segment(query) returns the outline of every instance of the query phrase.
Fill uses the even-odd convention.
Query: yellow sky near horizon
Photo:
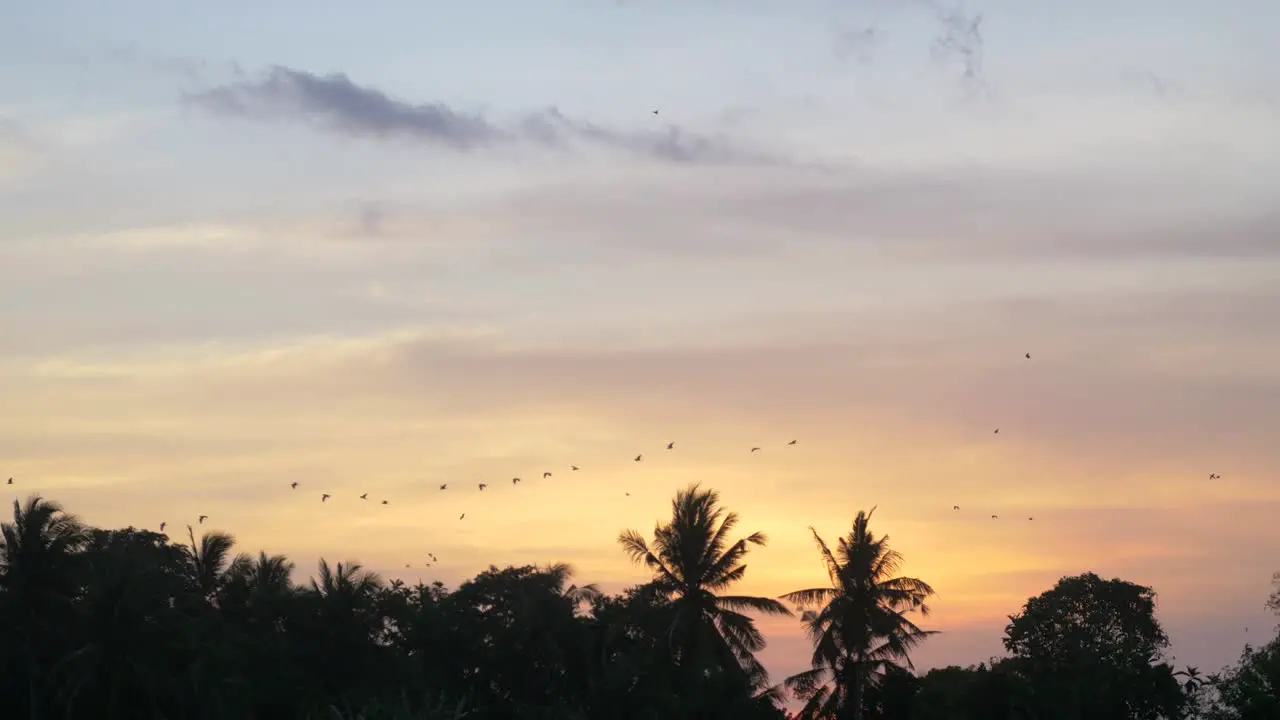
[[[66,357],[7,363],[0,431],[15,495],[39,491],[96,525],[155,527],[164,520],[176,541],[198,513],[210,515],[207,527],[233,532],[244,550],[284,552],[309,576],[318,557],[358,561],[388,577],[456,582],[492,564],[570,561],[580,578],[615,589],[645,577],[616,547],[617,532],[628,527],[647,532],[666,515],[673,491],[693,481],[715,489],[742,518],[741,530],[767,532],[771,544],[751,554],[744,592],[774,595],[824,582],[808,527],[834,542],[858,510],[878,506],[872,525],[908,557],[905,572],[935,584],[937,614],[924,624],[957,638],[932,638],[920,657],[974,663],[997,651],[1004,617],[1063,575],[1093,570],[1156,586],[1164,614],[1193,619],[1225,612],[1247,612],[1274,565],[1277,458],[1266,450],[1276,427],[1266,413],[1280,372],[1275,347],[1258,344],[1247,373],[1214,375],[1176,345],[1188,331],[1149,333],[1138,347],[1112,346],[1111,360],[1100,362],[1089,343],[1113,342],[1116,334],[1085,313],[1059,312],[992,325],[985,317],[984,312],[850,315],[861,338],[778,345],[763,340],[704,343],[704,347],[532,345],[489,335],[407,330],[366,338],[318,338],[249,350],[217,346],[82,360]],[[793,669],[805,659],[794,622],[769,619],[771,665]],[[1014,342],[1020,322],[1040,325],[1038,342]],[[1196,342],[1211,341],[1224,327],[1199,323]],[[422,568],[427,551],[442,558],[433,570]],[[1149,308],[1131,321],[1149,323]]]

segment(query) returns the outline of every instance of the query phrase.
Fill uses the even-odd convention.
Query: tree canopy
[[[455,587],[387,580],[353,560],[320,561],[307,579],[282,555],[236,553],[234,536],[188,529],[178,541],[148,530],[94,528],[39,496],[14,503],[12,521],[0,525],[0,704],[6,717],[49,720],[202,719],[657,720],[782,720],[789,701],[807,718],[887,720],[1189,718],[1256,720],[1276,718],[1280,677],[1280,639],[1244,651],[1238,664],[1210,676],[1190,667],[1175,672],[1161,659],[1167,640],[1156,617],[1152,589],[1090,574],[1064,579],[1013,615],[1004,640],[1011,656],[972,666],[914,672],[911,651],[931,634],[912,618],[926,616],[934,589],[922,580],[898,574],[905,559],[870,529],[871,512],[858,512],[848,534],[831,546],[810,529],[829,583],[787,594],[813,644],[811,669],[775,684],[756,655],[766,646],[753,618],[791,612],[778,600],[735,594],[750,549],[766,544],[762,533],[734,536],[740,518],[722,506],[717,493],[693,485],[675,495],[670,520],[655,527],[652,540],[626,530],[618,538],[627,555],[653,572],[653,580],[611,594],[575,581],[569,564],[490,567]]]

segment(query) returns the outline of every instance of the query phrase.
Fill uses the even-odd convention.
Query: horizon
[[[771,542],[749,554],[741,593],[774,596],[826,581],[807,527],[833,541],[863,509],[906,559],[904,571],[939,590],[915,666],[971,665],[998,654],[1007,617],[1062,577],[1090,571],[1154,587],[1176,665],[1222,668],[1276,622],[1264,607],[1277,558],[1280,403],[1280,197],[1280,68],[1267,61],[1280,5],[1252,0],[1217,5],[1137,2],[1120,11],[1092,0],[1050,13],[1047,4],[913,2],[689,3],[655,0],[399,5],[288,2],[182,10],[150,0],[107,9],[68,0],[0,10],[0,64],[24,71],[0,75],[0,471],[17,499],[37,491],[95,526],[175,529],[205,513],[244,550],[287,554],[309,578],[319,558],[359,561],[388,578],[458,583],[490,565],[571,562],[576,579],[614,591],[647,578],[615,544],[623,528],[648,534],[677,489],[698,480]],[[764,660],[775,680],[808,665],[809,647],[797,620],[766,618]],[[426,551],[443,561],[426,574]]]

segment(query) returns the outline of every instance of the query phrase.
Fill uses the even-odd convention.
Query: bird
[[[322,494],[322,502],[325,502],[331,496],[328,494]]]
[[[207,515],[199,515],[198,518],[198,522],[199,524],[203,524],[208,517]]]
[[[635,462],[640,462],[642,459],[642,454],[638,454],[634,459]]]
[[[445,483],[439,486],[439,489],[443,491],[447,489],[448,485],[449,484]]]
[[[750,451],[751,453],[757,452],[762,449],[759,447],[752,447]]]
[[[513,485],[517,484],[521,482],[521,478],[517,477],[513,477],[511,481]]]
[[[651,112],[655,115],[655,116],[659,114],[659,110],[656,109]]]
[[[628,492],[627,492],[624,494],[628,497],[630,497],[631,494]]]
[[[390,503],[385,499],[381,501],[382,506],[383,505],[387,505]]]
[[[998,434],[1000,430],[998,429],[1000,428],[996,428],[994,431],[994,434]]]
[[[1034,520],[1034,517],[1028,517],[1029,522]]]
[[[438,558],[432,553],[427,553],[428,556],[434,561],[438,561]]]
[[[159,531],[163,533],[165,529],[166,525],[166,522],[161,522],[159,525]]]
[[[466,513],[465,512],[461,514],[459,519],[461,520],[465,518]]]
[[[406,563],[405,566],[405,568],[410,568],[410,564]]]
[[[674,448],[674,442],[669,442],[666,447],[666,449],[670,450]]]
[[[14,479],[11,477],[9,477],[7,481],[8,486],[9,485],[11,485],[14,483]]]
[[[552,477],[552,473],[548,471],[547,471],[542,474],[543,479]]]
[[[797,444],[797,440],[793,440],[789,442],[786,444],[790,446],[792,445],[796,445]]]
[[[1025,354],[1025,358],[1027,359],[1031,359],[1031,355],[1029,352]]]
[[[575,465],[570,465],[571,471],[578,471],[579,469],[579,467]]]
[[[363,500],[367,500],[367,493],[366,493],[359,495],[359,498]]]
[[[483,483],[479,483],[478,486],[480,491],[483,491],[487,486],[487,484]]]
[[[960,510],[960,506],[956,505],[954,505],[953,508],[954,511],[956,511]]]
[[[994,514],[990,517],[993,519],[998,519],[998,515]]]
[[[291,489],[295,489],[297,488],[299,483],[295,481],[296,482],[291,482],[290,485]]]
[[[1220,475],[1215,473],[1210,473],[1209,475],[1209,479],[1212,480],[1216,479],[1220,479]]]

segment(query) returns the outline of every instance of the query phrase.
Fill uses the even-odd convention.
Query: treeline
[[[108,530],[88,527],[53,503],[35,496],[14,505],[13,522],[4,523],[0,567],[0,717],[17,719],[172,720],[270,719],[681,720],[782,719],[788,698],[803,706],[802,717],[844,720],[1150,719],[1275,720],[1280,717],[1280,637],[1259,649],[1246,648],[1239,664],[1209,677],[1162,661],[1168,640],[1159,625],[1151,589],[1090,574],[1063,579],[1011,617],[1004,640],[1009,656],[967,668],[952,667],[915,675],[909,653],[931,634],[912,619],[926,616],[932,589],[921,580],[896,576],[903,558],[869,528],[870,514],[859,512],[849,533],[831,546],[813,533],[827,582],[777,599],[733,595],[750,548],[767,542],[759,533],[736,538],[737,516],[720,506],[716,493],[694,485],[675,496],[671,519],[647,538],[628,530],[617,538],[628,555],[653,571],[653,580],[614,596],[573,584],[569,565],[491,568],[455,588],[386,582],[356,564],[320,562],[317,575],[303,586],[292,583],[294,567],[284,556],[234,554],[231,536],[212,531],[176,544],[165,535],[138,529]],[[774,684],[755,657],[766,644],[751,617],[760,613],[797,614],[813,641],[812,669]]]

